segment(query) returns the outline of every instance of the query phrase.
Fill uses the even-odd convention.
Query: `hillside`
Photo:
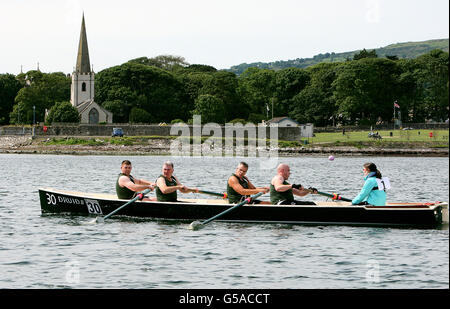
[[[328,53],[315,55],[313,58],[299,58],[292,60],[269,62],[268,63],[258,62],[248,64],[246,63],[240,64],[232,67],[226,71],[232,72],[238,74],[238,75],[244,72],[248,67],[256,67],[266,69],[272,69],[277,70],[290,67],[304,68],[323,62],[342,62],[353,58],[354,54],[359,53],[362,49],[361,50],[339,53]],[[439,39],[437,40],[431,40],[420,42],[412,42],[398,43],[375,49],[378,57],[392,56],[396,56],[401,59],[404,58],[408,58],[413,59],[434,49],[440,49],[449,52],[449,39]]]

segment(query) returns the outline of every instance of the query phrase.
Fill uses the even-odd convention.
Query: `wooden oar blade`
[[[199,221],[193,221],[189,226],[188,228],[191,230],[198,230],[204,227],[204,225]]]
[[[104,221],[103,217],[97,217],[93,219],[82,223],[84,225],[91,225],[99,223],[104,223]]]

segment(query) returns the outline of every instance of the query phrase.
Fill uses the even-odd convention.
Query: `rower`
[[[240,203],[246,198],[257,193],[261,192],[265,193],[269,192],[269,187],[255,187],[250,181],[246,175],[248,168],[248,164],[244,162],[240,162],[234,173],[228,178],[227,185],[227,193],[228,199],[230,204]],[[258,200],[253,200],[252,203],[255,204],[270,204],[270,202],[266,202]]]
[[[294,199],[294,195],[299,196],[305,196],[310,193],[317,194],[317,189],[310,187],[309,189],[305,189],[302,185],[298,184],[289,184],[287,181],[290,175],[290,167],[286,164],[280,164],[277,168],[277,175],[273,177],[270,187],[270,199],[272,204],[277,205],[315,205],[315,202],[301,201],[297,201]]]
[[[364,178],[365,182],[360,192],[352,201],[352,205],[365,205],[384,206],[386,203],[386,190],[390,188],[389,179],[382,176],[376,165],[373,163],[365,163],[363,166],[363,170]]]
[[[174,163],[168,161],[163,164],[162,173],[156,181],[156,196],[158,201],[165,202],[177,202],[177,190],[183,193],[196,192],[200,191],[196,188],[190,188],[181,184],[177,178],[173,175],[174,169]]]
[[[134,178],[131,174],[132,166],[131,162],[128,160],[123,160],[121,166],[121,172],[118,177],[116,181],[116,191],[118,198],[123,199],[131,199],[135,197],[137,193],[146,189],[154,190],[154,187],[156,184],[146,180]],[[153,197],[143,197],[143,201],[154,201],[157,199]]]

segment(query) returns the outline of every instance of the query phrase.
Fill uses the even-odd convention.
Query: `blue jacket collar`
[[[366,180],[371,177],[375,177],[376,176],[376,172],[370,172],[366,177],[365,175],[364,180]]]

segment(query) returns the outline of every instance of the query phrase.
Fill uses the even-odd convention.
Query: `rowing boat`
[[[421,203],[389,203],[385,206],[359,205],[352,205],[348,202],[336,201],[319,201],[302,205],[269,205],[263,204],[245,205],[222,216],[219,221],[230,222],[253,223],[301,224],[312,225],[345,225],[368,226],[436,227],[443,224],[448,224],[448,203],[444,202]],[[200,220],[209,218],[234,206],[226,200],[214,199],[180,199],[176,202],[136,201],[117,212],[118,216],[125,216],[185,221]],[[77,192],[47,188],[39,188],[39,194],[42,213],[67,213],[77,215],[91,215],[100,216],[109,214],[124,204],[128,200],[118,199],[116,195],[106,194]]]

